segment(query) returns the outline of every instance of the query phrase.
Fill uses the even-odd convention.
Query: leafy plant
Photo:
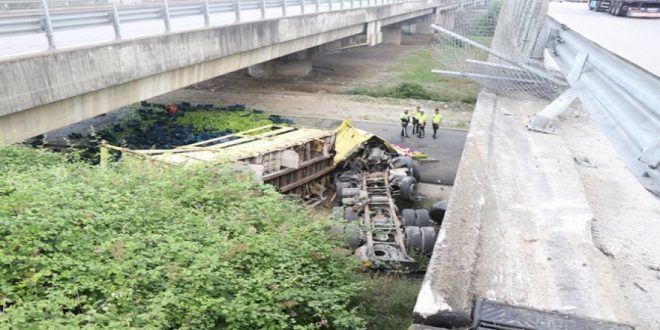
[[[223,167],[159,167],[125,159],[122,163],[102,168],[75,161],[45,151],[14,147],[0,148],[0,181],[3,188],[0,194],[0,329],[45,328],[105,328],[109,329],[164,328],[202,329],[213,328],[240,329],[360,329],[366,326],[357,299],[369,285],[356,272],[357,264],[346,250],[323,232],[328,222],[311,215],[295,203],[285,200],[271,187],[255,182],[250,173],[233,172]]]

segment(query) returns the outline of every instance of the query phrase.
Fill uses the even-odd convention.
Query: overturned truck
[[[428,211],[424,209],[400,209],[397,205],[418,200],[417,187],[419,175],[412,159],[406,156],[401,156],[390,144],[376,136],[353,128],[347,121],[338,130],[338,139],[341,143],[340,147],[351,147],[348,151],[340,149],[335,158],[338,164],[333,180],[336,192],[336,205],[333,209],[334,224],[331,229],[332,234],[343,236],[347,245],[356,249],[355,254],[368,268],[399,268],[403,270],[416,270],[418,265],[414,255],[431,254],[436,238],[436,230]]]
[[[418,173],[411,158],[399,155],[396,149],[384,140],[372,134],[354,128],[350,122],[345,121],[336,131],[306,128],[271,125],[175,148],[163,150],[135,150],[104,144],[101,151],[102,159],[108,157],[108,150],[119,151],[125,156],[142,158],[169,165],[210,164],[230,163],[253,172],[257,180],[273,185],[279,192],[298,195],[309,204],[316,205],[331,198],[331,187],[335,188],[333,215],[335,222],[330,231],[344,236],[346,244],[356,249],[356,255],[370,268],[387,268],[402,266],[408,269],[414,269],[418,263],[412,255],[431,253],[436,237],[436,230],[427,210],[399,209],[397,201],[414,202],[417,198]]]

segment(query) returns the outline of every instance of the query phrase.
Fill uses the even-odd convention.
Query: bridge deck
[[[660,35],[660,19],[644,19],[638,18],[616,17],[606,13],[589,11],[586,3],[552,2],[549,8],[549,15],[576,32],[604,48],[660,77],[660,62],[658,58],[660,51],[660,43],[657,36]]]
[[[660,251],[654,242],[660,235],[660,202],[644,189],[626,168],[588,114],[577,110],[558,124],[561,134],[553,135],[529,132],[525,127],[531,115],[543,108],[541,104],[482,94],[476,109],[447,214],[415,310],[416,322],[436,326],[456,325],[469,320],[474,298],[485,298],[511,304],[630,324],[640,329],[660,329],[660,315],[656,312],[660,302]]]

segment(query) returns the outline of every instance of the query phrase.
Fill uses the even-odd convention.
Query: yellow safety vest
[[[404,112],[400,116],[401,122],[409,122],[410,118],[410,115],[409,114]]]
[[[443,121],[443,117],[442,115],[438,113],[433,116],[432,121],[435,124],[439,124]]]
[[[419,123],[421,124],[425,124],[428,120],[428,118],[426,114],[421,114],[419,118]]]
[[[420,117],[421,117],[421,113],[417,112],[415,112],[413,116],[414,118],[415,119],[419,121]]]

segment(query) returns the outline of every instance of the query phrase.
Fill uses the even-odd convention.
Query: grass
[[[434,49],[429,46],[405,57],[400,61],[390,67],[388,71],[395,75],[395,85],[380,85],[373,87],[360,87],[349,90],[347,94],[358,95],[366,95],[374,97],[386,97],[404,99],[416,99],[446,102],[456,102],[472,104],[476,103],[476,99],[480,88],[478,84],[466,80],[444,77],[431,71],[438,68],[438,62],[435,58]]]
[[[394,275],[384,275],[374,274],[371,279],[371,284],[367,291],[360,297],[364,312],[363,314],[366,319],[368,325],[368,329],[379,330],[399,330],[406,329],[411,325],[413,309],[421,286],[422,278],[413,278]]]

